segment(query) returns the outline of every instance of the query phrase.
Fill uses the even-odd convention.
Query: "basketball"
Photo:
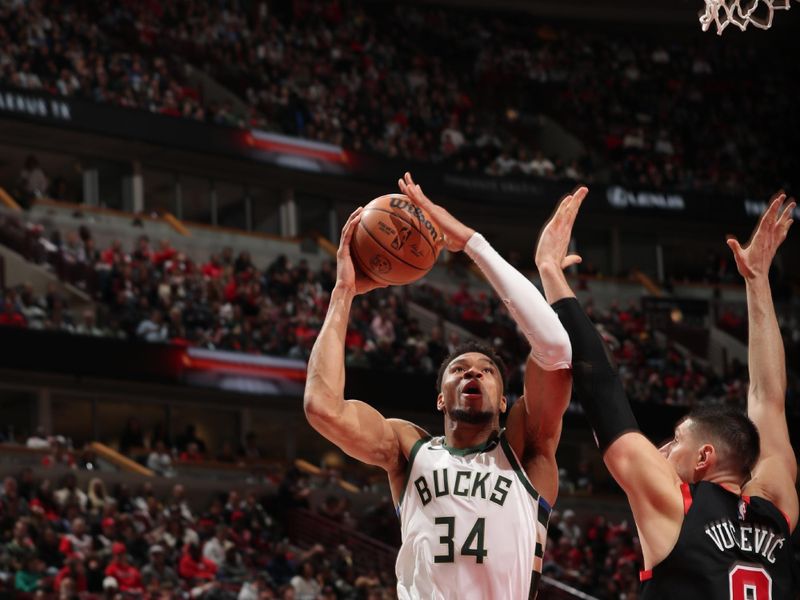
[[[356,265],[368,276],[377,282],[392,285],[408,284],[421,278],[433,267],[443,246],[441,233],[436,223],[406,196],[401,194],[388,194],[375,199],[365,206],[351,243],[351,254]]]

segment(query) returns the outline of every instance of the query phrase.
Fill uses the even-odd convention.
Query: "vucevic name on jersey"
[[[503,432],[477,447],[462,449],[449,448],[442,437],[419,441],[412,450],[409,460],[408,479],[398,510],[400,516],[403,542],[397,560],[398,597],[402,600],[476,600],[490,598],[534,598],[540,572],[550,508],[534,488],[521,467]]]
[[[790,533],[788,520],[772,503],[762,498],[739,496],[714,483],[702,482],[693,485],[683,484],[685,516],[676,546],[667,557],[650,571],[642,573],[642,600],[664,600],[671,598],[714,600],[794,600],[796,575],[789,542]]]
[[[711,539],[718,550],[723,553],[735,547],[744,553],[754,554],[753,559],[760,558],[766,559],[770,564],[775,564],[776,560],[775,551],[783,547],[786,542],[786,537],[780,531],[776,532],[772,526],[755,523],[735,522],[727,518],[712,521],[706,524],[704,531]],[[739,512],[741,521],[745,521],[747,502],[741,498]]]

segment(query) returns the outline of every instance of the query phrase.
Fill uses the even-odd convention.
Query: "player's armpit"
[[[797,463],[793,456],[789,462],[785,457],[779,455],[760,458],[753,471],[752,478],[745,485],[743,489],[743,495],[763,497],[773,503],[787,518],[791,532],[797,526],[800,513],[800,506],[798,502],[798,496],[795,485],[797,469]]]
[[[614,478],[626,493],[639,531],[644,556],[645,568],[650,569],[666,557],[677,542],[683,520],[683,498],[680,487],[681,482],[673,467],[651,442],[639,432],[628,432],[616,439],[605,452],[603,457],[606,465]]]

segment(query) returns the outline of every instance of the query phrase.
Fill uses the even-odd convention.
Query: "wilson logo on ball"
[[[438,234],[432,222],[428,220],[422,210],[412,203],[405,199],[396,197],[393,196],[390,201],[390,207],[405,211],[417,218],[424,228],[427,229],[434,243],[438,238]]]
[[[351,246],[352,255],[357,268],[373,280],[386,285],[403,285],[420,279],[432,268],[442,247],[436,225],[425,211],[419,208],[405,196],[397,194],[387,194],[371,201],[363,208],[360,221],[353,235]]]

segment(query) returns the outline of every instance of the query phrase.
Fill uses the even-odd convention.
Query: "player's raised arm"
[[[786,194],[778,194],[762,216],[748,244],[743,248],[734,237],[727,242],[733,253],[739,273],[744,277],[746,286],[749,328],[748,355],[750,382],[748,398],[748,415],[760,432],[761,453],[753,472],[752,484],[789,517],[792,527],[798,522],[798,501],[795,486],[797,463],[790,441],[785,411],[786,387],[786,369],[783,342],[774,308],[768,276],[771,263],[778,248],[785,239],[792,222],[792,214],[796,205],[794,201],[785,204]]]
[[[560,437],[562,416],[568,405],[571,387],[569,371],[571,360],[571,350],[568,337],[557,316],[532,282],[503,259],[480,234],[462,224],[444,209],[431,202],[413,181],[408,173],[399,183],[401,190],[430,214],[445,232],[446,246],[453,251],[464,250],[480,268],[529,342],[531,350],[526,366],[524,401],[516,404],[509,414],[506,424],[509,443],[522,460],[526,471],[539,492],[548,502],[553,503],[557,495],[558,481],[555,452]]]
[[[569,339],[555,314],[531,281],[514,268],[494,250],[481,234],[461,223],[446,210],[432,202],[413,181],[408,173],[399,182],[400,190],[432,216],[444,231],[446,248],[452,251],[465,251],[480,268],[507,308],[531,346],[531,357],[546,370],[569,368],[571,357]]]
[[[387,421],[379,412],[367,404],[356,400],[344,400],[345,374],[345,339],[352,302],[355,296],[382,286],[356,272],[350,254],[350,242],[353,232],[359,221],[361,207],[350,216],[343,229],[337,255],[337,278],[326,317],[309,359],[304,397],[304,408],[309,423],[319,432],[349,455],[366,463],[382,467],[391,473],[402,466],[403,458],[401,454],[399,441],[391,422]]]
[[[678,474],[657,448],[641,434],[620,380],[607,355],[604,343],[578,302],[561,269],[580,261],[578,256],[567,256],[567,250],[575,217],[587,192],[586,188],[580,188],[574,193],[564,198],[543,231],[538,245],[536,260],[547,300],[551,302],[569,335],[573,351],[572,369],[574,393],[586,413],[609,471],[627,494],[639,530],[646,564],[648,568],[666,556],[677,538],[683,513]]]

